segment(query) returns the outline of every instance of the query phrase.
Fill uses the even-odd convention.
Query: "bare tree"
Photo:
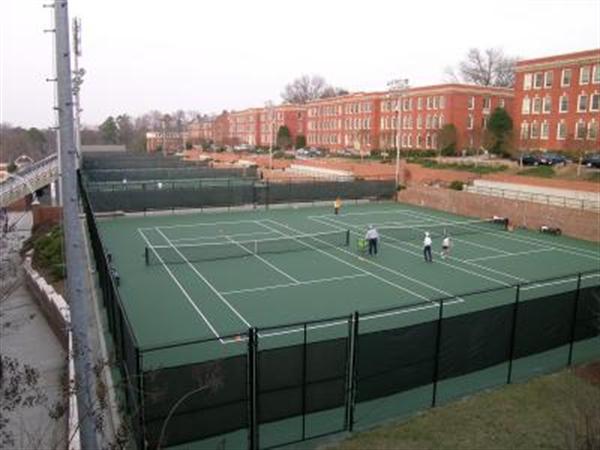
[[[346,90],[330,86],[322,76],[318,75],[308,76],[310,75],[302,75],[302,76],[287,84],[281,95],[284,102],[296,104],[303,104],[311,100],[322,98],[332,97],[349,93]]]
[[[464,60],[459,63],[457,68],[449,67],[445,70],[446,77],[451,81],[455,82],[460,81],[484,86],[513,87],[515,78],[514,68],[517,58],[505,55],[501,49],[495,48],[490,48],[483,50],[475,48],[471,48],[468,52]]]

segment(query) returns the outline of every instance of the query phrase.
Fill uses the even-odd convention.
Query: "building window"
[[[430,149],[431,147],[431,138],[430,134],[427,134],[426,137],[426,149]]]
[[[543,73],[541,72],[537,72],[539,73],[535,73],[534,78],[534,89],[541,89],[543,84]]]
[[[559,102],[559,111],[560,113],[564,113],[568,112],[568,96],[565,94],[564,94],[560,97]]]
[[[422,137],[419,133],[416,137],[416,146],[417,148],[421,148],[422,146]]]
[[[571,69],[564,69],[562,70],[561,81],[561,86],[564,87],[568,87],[571,85],[571,81],[572,73]]]
[[[596,84],[600,84],[600,64],[596,64],[593,66],[592,73],[592,83]]]
[[[432,116],[428,115],[426,117],[426,129],[430,129],[431,127],[431,117]]]
[[[407,144],[409,148],[412,148],[412,135],[410,134],[408,135]]]
[[[474,118],[472,114],[469,114],[468,116],[467,125],[467,129],[473,129],[474,122]]]
[[[588,103],[588,96],[584,94],[580,94],[578,98],[578,112],[583,112],[587,111]]]
[[[523,89],[526,90],[530,90],[532,86],[532,74],[530,73],[528,73],[524,75],[523,82]]]
[[[530,137],[533,139],[537,139],[539,136],[539,129],[538,124],[535,120],[534,122],[532,122],[530,130]]]
[[[502,98],[500,99],[499,100],[499,107],[501,108],[505,108],[505,100],[506,99]]]
[[[434,109],[438,109],[439,107],[439,98],[438,96],[434,96],[433,99],[433,107]]]
[[[475,106],[475,98],[474,96],[470,96],[468,102],[468,108],[469,110],[473,110]]]
[[[427,99],[427,108],[428,110],[432,108],[432,97],[428,96]]]
[[[556,139],[563,140],[567,138],[567,123],[563,120],[561,120],[556,128]]]
[[[540,134],[540,138],[546,140],[548,139],[549,135],[549,125],[548,121],[543,121],[541,125]]]
[[[531,105],[531,101],[529,97],[524,97],[522,103],[522,114],[529,114],[530,112]]]
[[[433,133],[432,136],[431,142],[432,148],[437,149],[437,133]]]
[[[579,84],[581,85],[588,84],[590,80],[590,68],[589,66],[585,66],[580,68],[580,77]]]
[[[417,109],[420,110],[421,110],[423,105],[422,98],[423,97],[419,97],[417,100]]]
[[[528,139],[529,135],[529,125],[527,122],[523,122],[521,123],[520,134],[520,138],[523,140]]]
[[[551,113],[551,96],[548,95],[544,97],[543,104],[543,112],[546,113]]]
[[[444,96],[440,96],[440,108],[443,109],[445,108],[445,98]]]
[[[444,125],[444,116],[442,113],[439,118],[439,128],[441,129]]]
[[[535,97],[533,103],[533,107],[532,109],[534,114],[538,114],[541,113],[542,107],[542,99],[539,97]]]
[[[483,110],[485,111],[489,111],[491,106],[491,98],[489,97],[484,97],[483,100]]]
[[[417,117],[417,123],[416,125],[417,129],[421,129],[422,127],[422,117],[423,116],[419,115]]]
[[[432,119],[432,127],[433,129],[437,129],[438,127],[438,119],[437,115],[434,115]]]
[[[588,124],[587,131],[587,139],[590,140],[596,140],[598,136],[598,123],[596,119],[592,119]]]
[[[590,99],[590,111],[599,111],[600,109],[600,94],[595,92],[596,93],[591,94]]]
[[[586,126],[585,122],[581,119],[576,123],[576,139],[580,140],[585,138],[586,136]]]
[[[551,88],[553,83],[553,71],[546,71],[544,75],[544,87],[547,88]]]

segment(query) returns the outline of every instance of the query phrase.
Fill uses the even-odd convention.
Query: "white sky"
[[[470,47],[500,47],[509,55],[531,58],[596,48],[600,48],[600,0],[414,0],[301,0],[69,0],[70,17],[77,16],[82,19],[83,56],[80,62],[87,72],[82,92],[83,123],[98,124],[107,116],[126,112],[135,116],[155,108],[168,113],[177,109],[198,110],[205,113],[263,105],[269,99],[279,103],[283,85],[303,73],[323,75],[329,83],[354,91],[382,90],[392,78],[409,78],[412,86],[444,82],[444,67],[458,63]],[[44,80],[52,75],[52,37],[42,29],[52,28],[51,9],[42,8],[43,0],[0,0],[0,121],[15,125],[44,127],[53,125],[53,86]]]

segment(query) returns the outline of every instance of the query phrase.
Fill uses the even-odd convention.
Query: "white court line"
[[[521,290],[528,290],[548,286],[562,284],[575,281],[577,280],[577,276],[575,276],[571,278],[571,277],[554,281],[536,283],[527,286],[521,287]],[[600,273],[596,274],[592,274],[584,275],[581,277],[582,280],[596,277],[600,277]]]
[[[461,271],[493,282],[507,287],[511,286],[510,284],[483,274],[471,271],[471,270],[444,262],[438,260],[436,264],[440,264],[445,265],[453,269]],[[407,249],[384,241],[382,241],[382,245],[386,245],[417,257],[421,260],[422,254]],[[337,221],[332,223],[332,220],[325,221],[317,219],[312,219],[320,223],[339,228],[341,223],[344,226],[356,227],[352,225]],[[517,279],[523,281],[527,281],[525,279],[507,274],[485,267],[475,264],[471,264],[482,269],[501,274],[505,276]],[[407,242],[402,242],[413,247],[422,248],[414,244]],[[396,239],[389,237],[385,238],[396,242],[401,242]],[[453,260],[463,262],[465,261],[454,257]],[[352,231],[356,234],[359,234],[355,231]],[[385,237],[385,233],[381,235]]]
[[[226,343],[224,341],[214,327],[195,303],[192,299],[188,292],[185,290],[176,277],[164,262],[161,256],[154,249],[147,238],[139,228],[138,231],[149,248],[151,248],[160,262],[162,266],[167,272],[184,295],[185,297],[193,308],[201,317],[215,336],[222,344]]]
[[[228,225],[232,225],[250,223],[254,223],[254,220],[241,220],[237,221],[228,221],[206,222],[201,222],[190,224],[184,224],[163,226],[153,227],[143,227],[137,229],[139,230],[150,230],[159,228],[160,229],[186,228],[192,227],[211,226]]]
[[[599,261],[600,257],[599,253],[589,249],[579,248],[560,243],[552,242],[551,245],[558,250],[578,256],[590,258]],[[508,235],[508,233],[490,233],[501,238],[530,244],[538,246],[545,246],[549,245],[549,241],[545,241],[528,236],[522,236],[518,237],[513,235]],[[416,217],[422,217],[434,221],[440,219],[435,216],[414,212],[406,213]]]
[[[156,227],[155,229],[166,241],[179,255],[184,261],[196,274],[217,296],[248,328],[253,327],[220,293],[197,269],[178,249],[177,247],[173,245],[167,237]]]
[[[238,242],[232,239],[228,236],[225,236],[230,242],[235,244],[247,252],[248,255],[253,256],[274,270],[290,280],[296,284],[298,284],[300,281],[290,275],[267,260],[256,253],[249,250]]]
[[[469,259],[463,260],[469,262],[486,260],[493,259],[504,258],[513,256],[526,255],[549,251],[557,250],[549,246],[549,248],[543,248],[535,250],[530,250],[521,252],[502,254],[504,255],[495,255]]]
[[[234,294],[253,292],[270,290],[284,288],[306,285],[316,284],[342,280],[358,278],[368,276],[364,273],[351,274],[353,275],[340,276],[325,278],[303,281],[292,283],[280,284],[264,286],[253,288],[249,288],[220,292],[224,295],[236,295]]]
[[[394,316],[427,309],[438,308],[439,304],[435,303],[431,303],[426,305],[398,310],[391,311],[370,315],[366,315],[366,317],[360,317],[360,322]],[[285,335],[299,332],[303,332],[304,328],[301,327],[269,333],[262,333],[262,338]],[[314,325],[307,327],[307,330],[311,330],[327,328],[339,325],[344,325],[348,323],[348,320],[341,320],[337,321]],[[448,302],[444,301],[444,306],[462,303],[461,300],[456,299]]]
[[[314,250],[357,270],[373,277],[391,286],[427,301],[431,301],[431,299],[417,293],[385,279],[365,269],[355,265],[317,247],[306,242],[298,241],[304,245]],[[287,228],[296,233],[300,233],[297,230],[270,219],[258,222],[257,223],[270,230],[284,236],[294,238],[277,229],[270,227],[264,223],[265,221],[272,222],[276,224]],[[315,238],[315,240],[320,241],[319,239]]]
[[[340,251],[351,256],[401,277],[409,280],[417,284],[427,287],[427,288],[447,296],[454,296],[454,294],[444,291],[428,284],[397,271],[388,267],[362,257],[352,252],[340,248],[336,248],[337,251]],[[354,267],[360,270],[366,270],[356,266],[329,253],[325,252],[325,254],[346,264]],[[297,232],[294,228],[271,219],[267,219],[266,221],[271,222],[292,231]],[[367,271],[370,274],[381,281],[396,287],[397,285],[379,276]],[[418,294],[403,287],[402,289],[428,301],[433,302],[430,298]],[[276,229],[272,230],[284,234]]]
[[[204,236],[189,238],[171,239],[171,242],[176,243],[190,241],[203,241],[205,240],[210,241],[216,238],[224,237],[225,235],[221,234],[210,236]],[[233,238],[249,236],[269,235],[271,233],[264,231],[266,232],[261,231],[259,232],[241,233],[231,234],[226,235]]]

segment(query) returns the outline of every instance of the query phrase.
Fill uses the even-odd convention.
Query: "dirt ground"
[[[594,385],[600,385],[600,360],[592,363],[576,368],[574,372],[579,377],[585,380]]]

